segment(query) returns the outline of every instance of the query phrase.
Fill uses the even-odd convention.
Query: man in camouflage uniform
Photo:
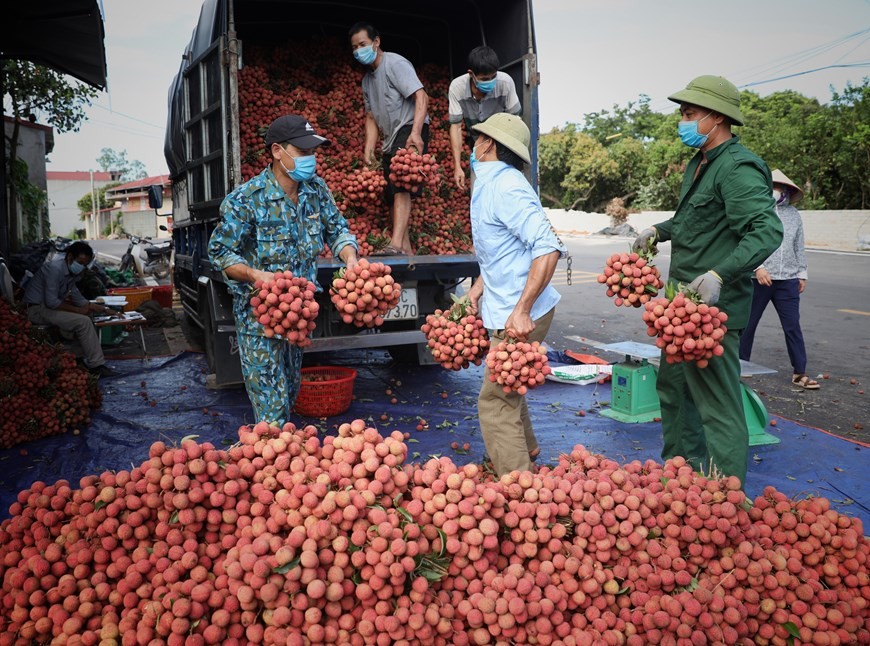
[[[235,189],[222,202],[220,209],[222,219],[210,238],[209,253],[212,264],[223,272],[234,303],[233,308],[244,380],[257,420],[280,423],[287,422],[299,390],[301,375],[302,349],[281,338],[266,338],[249,303],[253,281],[270,279],[275,271],[289,270],[316,283],[316,259],[325,245],[350,268],[356,265],[358,247],[325,182],[316,175],[315,149],[329,141],[315,133],[311,125],[301,115],[285,115],[275,120],[267,131],[264,141],[273,162],[258,175]]]

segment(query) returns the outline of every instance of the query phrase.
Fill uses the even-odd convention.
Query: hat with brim
[[[526,163],[530,163],[529,149],[531,136],[529,129],[520,117],[506,113],[496,113],[483,122],[472,126],[472,130],[489,137],[501,144],[516,154]]]
[[[329,145],[329,140],[317,134],[306,118],[300,115],[284,115],[274,120],[267,130],[265,137],[266,147],[274,143],[290,143],[296,147],[304,150],[316,148],[322,145]]]
[[[726,79],[720,76],[705,75],[695,78],[683,89],[669,96],[668,99],[681,104],[686,103],[695,105],[712,110],[726,116],[739,126],[744,125],[743,117],[739,109],[739,102],[740,96],[738,88]]]
[[[789,203],[791,204],[799,202],[804,197],[804,191],[793,182],[780,170],[777,169],[772,171],[772,183],[775,185],[781,185],[787,187],[789,190]]]

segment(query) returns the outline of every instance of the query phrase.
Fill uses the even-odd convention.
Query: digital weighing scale
[[[640,423],[649,422],[661,417],[660,405],[656,389],[657,368],[650,361],[659,361],[661,352],[655,345],[627,341],[597,346],[601,349],[625,355],[625,361],[612,366],[612,394],[610,407],[600,411],[601,415],[626,423]],[[749,446],[778,444],[780,439],[766,431],[769,419],[765,406],[754,391],[741,382],[744,413],[749,433]],[[777,373],[772,369],[751,362],[740,360],[741,377],[746,377]]]

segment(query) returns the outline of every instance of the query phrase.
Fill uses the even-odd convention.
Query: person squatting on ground
[[[233,298],[233,309],[244,382],[258,421],[286,423],[299,391],[301,377],[302,349],[279,337],[267,338],[249,303],[253,281],[271,279],[274,272],[287,270],[316,284],[316,260],[326,242],[334,255],[351,268],[357,264],[357,243],[325,182],[316,175],[315,149],[330,142],[317,134],[305,118],[299,115],[285,115],[272,122],[265,135],[265,145],[273,161],[261,173],[228,194],[220,206],[221,220],[210,238],[209,253],[212,264],[223,273]]]
[[[543,342],[550,327],[560,295],[550,284],[558,259],[566,254],[543,210],[537,194],[522,173],[523,165],[529,163],[530,130],[518,116],[500,113],[473,127],[477,136],[471,159],[476,179],[471,201],[472,234],[481,273],[468,292],[472,313],[479,311],[494,344],[507,337]],[[478,399],[479,420],[487,452],[499,477],[514,470],[530,470],[539,449],[530,418],[525,396],[515,392],[505,393],[500,385],[490,381],[487,367]]]
[[[467,185],[465,172],[461,165],[462,139],[462,127],[464,121],[469,146],[474,146],[475,133],[471,130],[473,126],[484,121],[494,114],[503,112],[517,115],[521,114],[521,106],[513,79],[506,73],[499,71],[500,63],[496,52],[488,46],[477,46],[468,54],[468,72],[453,79],[449,87],[448,96],[449,106],[448,110],[450,143],[454,168],[454,180],[459,188],[464,190]]]
[[[421,195],[422,187],[411,190],[396,186],[390,179],[390,162],[399,148],[415,149],[421,155],[428,152],[429,131],[428,96],[411,63],[399,54],[382,51],[379,32],[370,24],[361,21],[350,28],[349,33],[354,58],[367,69],[362,81],[362,87],[366,116],[365,128],[364,161],[370,166],[374,161],[374,152],[379,132],[383,135],[382,150],[382,167],[387,184],[383,196],[391,211],[391,242],[377,255],[400,255],[413,253],[409,235],[409,224],[412,198]]]
[[[27,307],[27,316],[31,323],[38,325],[53,325],[65,333],[74,335],[82,349],[84,366],[97,376],[113,376],[117,372],[107,366],[99,337],[90,315],[94,313],[113,315],[118,313],[105,306],[89,302],[80,292],[76,284],[87,266],[94,260],[94,251],[86,242],[77,241],[70,245],[63,256],[43,264],[26,286],[23,301]]]
[[[746,361],[750,360],[756,329],[768,304],[772,301],[777,313],[785,336],[788,355],[793,369],[792,383],[807,390],[820,389],[819,383],[806,374],[807,355],[800,323],[800,300],[808,278],[803,229],[800,213],[794,205],[802,199],[804,192],[779,169],[772,171],[773,189],[776,212],[783,225],[783,241],[779,248],[755,270],[752,304],[748,323],[740,339],[740,358]]]
[[[684,144],[700,150],[688,163],[674,217],[640,233],[633,246],[643,249],[648,242],[671,241],[670,280],[696,291],[707,305],[717,304],[728,316],[727,333],[721,341],[725,353],[700,369],[695,362],[667,363],[663,352],[656,383],[661,405],[664,441],[662,459],[683,456],[698,470],[736,476],[745,484],[748,453],[748,429],[743,410],[738,352],[739,337],[748,322],[752,293],[751,272],[782,242],[782,226],[774,211],[770,170],[762,160],[741,145],[731,126],[743,126],[744,120],[739,108],[739,92],[733,84],[719,76],[700,76],[668,98],[680,105],[679,135]]]

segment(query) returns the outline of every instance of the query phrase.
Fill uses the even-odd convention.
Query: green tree
[[[556,128],[540,137],[538,157],[539,165],[539,190],[543,202],[554,207],[561,207],[565,190],[562,185],[572,148],[577,133],[576,124],[568,124],[562,129]]]
[[[635,139],[643,142],[653,137],[667,117],[662,114],[654,112],[649,108],[650,98],[646,95],[641,94],[637,101],[630,102],[624,107],[614,105],[611,112],[607,110],[587,114],[584,119],[582,131],[591,136],[604,145],[618,142],[620,137]]]
[[[102,148],[100,156],[96,160],[101,170],[107,172],[114,172],[118,174],[119,179],[123,182],[133,181],[147,177],[147,172],[145,166],[140,160],[128,160],[126,149],[119,152],[111,148]]]
[[[561,184],[565,190],[563,201],[567,208],[574,209],[581,205],[587,207],[591,204],[601,201],[601,197],[597,193],[603,185],[617,178],[619,173],[618,166],[608,153],[606,148],[592,137],[583,133],[578,133],[572,145],[564,179]]]
[[[854,209],[864,209],[870,207],[870,79],[865,78],[862,86],[855,86],[848,84],[842,93],[834,93],[829,109],[833,126],[827,142],[832,146],[831,157],[831,171],[827,181],[831,187],[826,193],[826,198],[833,208]]]
[[[97,90],[50,69],[27,61],[5,60],[0,68],[3,77],[4,101],[15,120],[10,138],[6,147],[8,153],[7,160],[9,168],[17,168],[20,162],[17,158],[20,131],[19,120],[31,120],[44,122],[60,133],[79,130],[85,116],[85,110],[97,95]],[[19,244],[15,234],[19,229],[21,215],[18,211],[19,197],[31,192],[26,172],[8,174],[9,214],[10,229],[13,233],[11,241],[14,248]],[[32,220],[33,214],[28,212],[28,218]]]
[[[98,211],[111,205],[106,198],[106,191],[120,184],[120,182],[115,182],[95,189],[93,194],[89,191],[78,200],[77,204],[80,214],[80,219],[84,220],[91,215],[93,211],[94,199],[96,199],[96,210]]]

